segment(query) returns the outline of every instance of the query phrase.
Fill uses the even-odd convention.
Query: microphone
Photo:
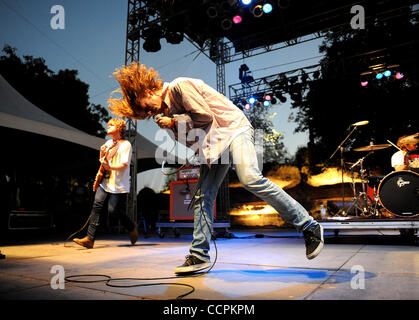
[[[353,124],[350,125],[352,126],[356,126],[354,127],[365,125],[369,123],[369,121],[361,121],[357,122]]]

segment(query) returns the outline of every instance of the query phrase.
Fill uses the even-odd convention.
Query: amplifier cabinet
[[[192,200],[196,190],[198,179],[189,179],[191,180],[177,181],[172,181],[170,184],[170,220],[194,220],[193,209],[192,207],[188,213],[188,207]],[[214,221],[216,216],[216,205],[214,205]]]

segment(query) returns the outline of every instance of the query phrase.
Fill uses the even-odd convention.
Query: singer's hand
[[[161,116],[163,117],[158,117],[156,120],[156,122],[159,127],[163,129],[170,129],[172,124],[172,118],[165,116]]]

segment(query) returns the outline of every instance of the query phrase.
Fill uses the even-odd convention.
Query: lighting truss
[[[255,79],[251,82],[246,84],[240,83],[234,84],[229,86],[229,96],[232,101],[236,103],[242,103],[247,100],[250,96],[261,96],[265,94],[278,92],[283,93],[287,93],[292,85],[304,81],[300,78],[303,76],[307,76],[306,81],[314,80],[314,73],[318,78],[318,74],[320,71],[320,64],[316,64],[296,69]]]

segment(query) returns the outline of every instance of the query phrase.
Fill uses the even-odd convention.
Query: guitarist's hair
[[[113,125],[119,130],[121,138],[124,138],[126,133],[126,121],[122,119],[117,118],[113,118],[108,121],[108,125],[111,124]]]

